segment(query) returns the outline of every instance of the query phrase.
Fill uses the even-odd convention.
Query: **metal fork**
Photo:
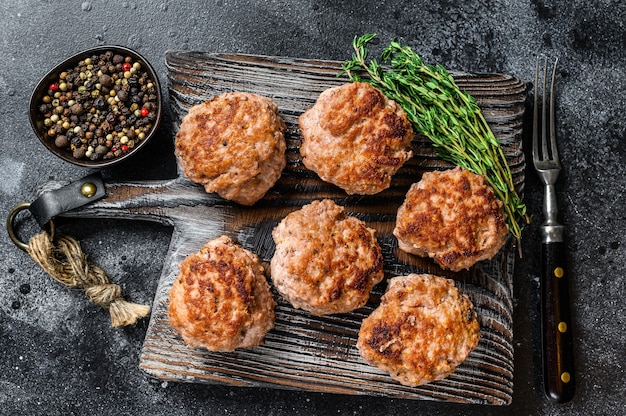
[[[562,403],[571,400],[575,391],[573,346],[568,287],[568,272],[565,261],[567,255],[565,237],[565,227],[558,222],[555,186],[561,167],[558,154],[555,121],[555,100],[554,95],[556,71],[558,59],[554,64],[549,94],[549,136],[546,130],[546,99],[547,57],[543,61],[543,88],[540,119],[539,114],[539,58],[537,58],[534,92],[533,142],[532,153],[534,166],[545,187],[543,208],[544,222],[541,227],[542,243],[541,254],[542,344],[544,391],[549,399]],[[541,128],[538,127],[541,119]]]

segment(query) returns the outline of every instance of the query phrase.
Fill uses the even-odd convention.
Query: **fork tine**
[[[534,162],[549,161],[559,164],[555,120],[555,89],[556,71],[558,62],[558,58],[556,59],[553,67],[549,92],[547,83],[548,75],[548,62],[547,57],[544,57],[542,87],[539,86],[539,57],[537,57],[536,64],[534,91],[533,132],[532,153]],[[541,106],[539,106],[539,97],[541,94]],[[539,117],[539,107],[541,107],[541,117]],[[547,103],[549,93],[549,104]],[[548,125],[548,116],[549,118],[549,128]],[[541,119],[541,125],[538,124]]]
[[[534,94],[533,117],[533,129],[532,146],[532,150],[533,162],[535,163],[539,160],[538,127],[538,86],[539,60],[539,56],[536,59],[536,67],[534,87]]]
[[[557,163],[559,163],[559,159],[557,147],[557,141],[555,123],[555,99],[554,95],[555,83],[555,78],[558,61],[558,57],[555,61],[552,74],[550,93],[550,135],[551,155],[551,159]]]
[[[547,117],[546,116],[546,82],[548,67],[548,57],[546,56],[543,61],[543,85],[541,101],[541,160],[549,159],[548,146],[548,142],[546,124]]]

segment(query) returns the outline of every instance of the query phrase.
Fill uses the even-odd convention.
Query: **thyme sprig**
[[[381,64],[375,59],[370,59],[367,63],[369,52],[367,46],[375,38],[376,34],[367,34],[360,37],[355,37],[353,43],[354,53],[351,60],[344,62],[342,66],[343,72],[354,82],[367,82],[395,101],[404,109],[416,132],[429,138],[442,159],[484,177],[487,183],[492,187],[497,198],[503,202],[510,231],[515,238],[521,239],[521,228],[518,222],[518,216],[529,222],[526,209],[515,189],[510,169],[501,146],[486,122],[478,106],[474,97],[459,88],[452,77],[442,65],[425,65],[419,55],[409,47],[402,45],[394,39],[381,53]]]

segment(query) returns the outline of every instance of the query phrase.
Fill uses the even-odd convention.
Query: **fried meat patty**
[[[445,378],[455,370],[478,344],[480,335],[480,327],[473,305],[467,296],[460,293],[452,280],[428,274],[411,274],[390,279],[385,293],[382,297],[380,305],[362,323],[358,336],[357,347],[362,357],[370,364],[388,372],[392,378],[407,386],[416,386]]]
[[[193,181],[203,185],[208,193],[216,192],[224,198],[245,205],[252,205],[265,195],[279,178],[286,164],[284,131],[286,127],[284,122],[278,113],[278,107],[272,99],[251,93],[231,92],[223,94],[203,103],[192,107],[183,119],[176,137],[176,146],[175,153],[186,176]]]
[[[274,229],[272,235],[276,245],[275,253],[271,261],[271,278],[277,291],[296,308],[301,308],[317,316],[348,312],[361,307],[368,301],[371,288],[383,279],[383,257],[373,229],[368,228],[360,219],[346,215],[343,207],[336,205],[332,200],[313,201],[313,202],[286,216]]]
[[[176,329],[186,343],[193,348],[203,347],[211,351],[232,351],[237,348],[250,348],[260,344],[269,330],[273,328],[275,317],[275,303],[261,265],[256,255],[239,246],[225,235],[209,242],[197,253],[190,254],[180,264],[180,271],[169,292],[169,302],[168,312],[170,324]]]
[[[413,136],[413,129],[403,109],[395,102],[367,83],[350,83],[342,86],[331,88],[321,93],[314,106],[300,116],[299,123],[302,136],[300,151],[303,163],[307,168],[317,173],[320,178],[343,189],[349,194],[375,194],[389,187],[392,177],[403,164],[412,156],[411,143]]]
[[[508,232],[506,217],[501,202],[495,196],[491,187],[486,184],[483,177],[458,167],[447,171],[425,173],[420,181],[412,185],[407,194],[404,202],[398,210],[395,227],[393,233],[398,239],[400,249],[419,256],[433,258],[442,268],[457,271],[468,268],[479,261],[492,258],[505,243]]]

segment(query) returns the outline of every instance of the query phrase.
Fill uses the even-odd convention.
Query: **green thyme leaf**
[[[522,231],[517,218],[522,218],[529,222],[525,206],[516,192],[510,170],[501,146],[486,122],[478,106],[474,97],[459,88],[452,77],[442,65],[425,65],[420,56],[409,47],[401,45],[398,41],[394,40],[382,51],[379,62],[374,59],[367,62],[369,53],[367,46],[375,38],[376,34],[367,34],[360,37],[354,37],[352,59],[343,63],[342,68],[344,74],[352,81],[367,82],[395,101],[404,109],[416,132],[429,138],[437,150],[437,155],[446,161],[483,176],[488,184],[492,187],[497,198],[503,202],[510,231],[516,239],[520,239]]]

